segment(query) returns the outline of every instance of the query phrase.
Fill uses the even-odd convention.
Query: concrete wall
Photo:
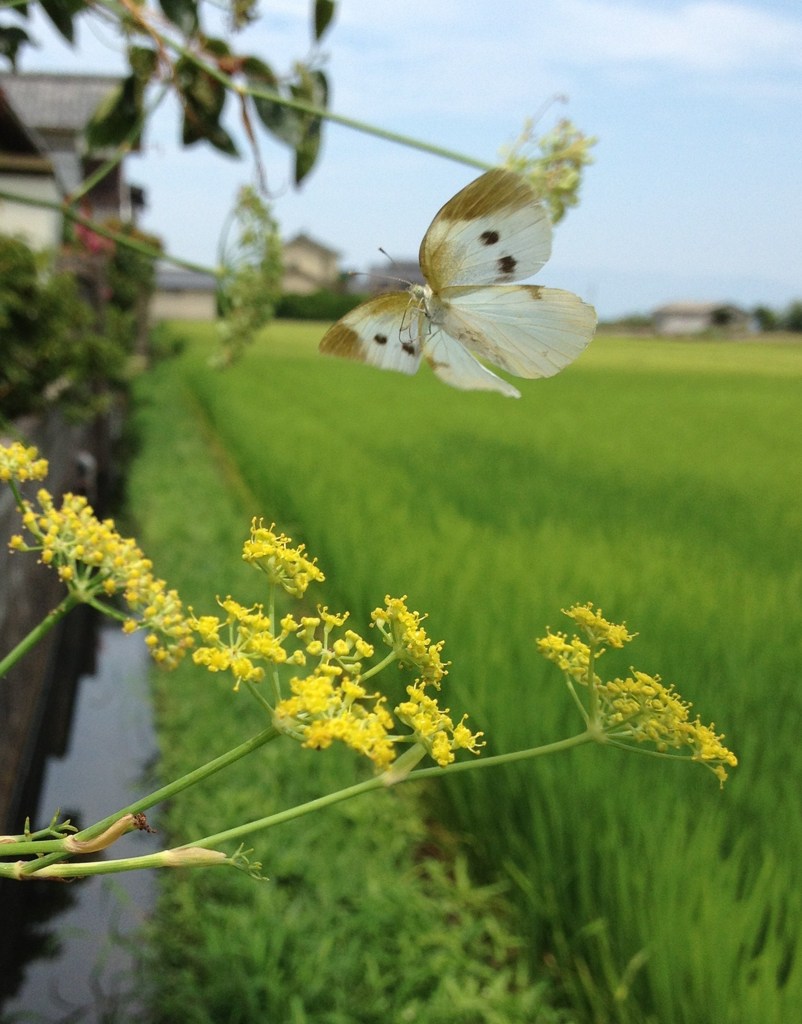
[[[87,633],[88,621],[83,609],[76,609],[0,681],[0,835],[21,832],[27,815],[33,813],[44,756],[61,753],[68,729],[77,672],[89,667],[95,651]],[[9,553],[7,543],[14,533],[23,533],[9,487],[3,484],[0,490],[0,648],[5,656],[61,599],[65,590],[53,571],[37,563],[35,554]],[[98,488],[107,472],[108,429],[106,423],[79,426],[66,424],[60,416],[53,414],[43,420],[29,419],[16,424],[27,444],[35,444],[51,466],[47,480],[26,485],[29,497],[42,485],[56,498],[66,491],[85,493],[97,510]]]

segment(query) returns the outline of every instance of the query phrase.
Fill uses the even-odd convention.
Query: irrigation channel
[[[0,1024],[48,1024],[124,1022],[135,1018],[137,1009],[134,972],[135,936],[155,901],[155,881],[147,872],[128,872],[69,883],[17,883],[1,879],[2,926],[15,928],[15,962],[0,964],[5,981],[3,991],[11,993],[0,1007]],[[57,811],[82,828],[146,793],[144,778],[157,753],[147,681],[149,661],[142,635],[124,635],[117,626],[100,626],[95,672],[80,677],[66,756],[48,759],[37,807],[31,809],[32,827],[44,827]],[[160,847],[160,836],[136,832],[115,843],[114,857],[151,853]]]

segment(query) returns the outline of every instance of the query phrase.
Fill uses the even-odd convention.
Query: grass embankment
[[[179,375],[198,415],[194,426],[162,424],[163,469],[146,439],[145,455],[164,480],[133,478],[134,495],[161,492],[163,540],[171,561],[220,569],[242,536],[241,520],[225,528],[218,503],[245,495],[245,518],[260,513],[305,540],[330,577],[326,599],[363,617],[386,593],[409,593],[411,606],[430,612],[429,633],[448,640],[450,704],[485,729],[493,752],[555,739],[576,728],[569,702],[549,667],[536,660],[532,640],[547,624],[561,629],[559,608],[590,599],[641,635],[611,666],[622,675],[630,664],[675,683],[707,722],[713,717],[742,761],[723,793],[702,769],[600,749],[584,750],[547,762],[461,777],[439,792],[438,807],[453,828],[465,831],[471,851],[489,880],[506,876],[517,885],[521,925],[585,1021],[760,1024],[796,1019],[802,1006],[799,936],[802,826],[796,783],[802,769],[796,681],[802,620],[802,478],[802,347],[767,344],[599,339],[575,366],[551,381],[524,384],[521,402],[451,391],[423,373],[415,380],[314,357],[314,327],[278,323],[232,372],[217,376],[204,367],[205,345],[198,336],[189,355],[143,382],[143,395],[174,403]],[[221,444],[239,485],[211,478],[179,513],[178,480],[207,448],[199,423]],[[180,735],[182,715],[212,740],[222,721],[198,699],[200,681],[172,700],[163,722],[166,737]],[[293,893],[298,914],[331,897],[304,882]],[[211,521],[208,545],[186,540],[188,515]],[[232,930],[253,934],[252,891],[238,886],[244,922]],[[340,848],[328,822],[318,824],[320,848],[336,858]],[[338,898],[359,900],[360,879],[350,871]],[[279,898],[287,867],[273,861],[267,868],[277,879],[267,899]],[[391,985],[406,984],[411,965],[398,959]],[[303,993],[304,955],[300,942],[292,962]],[[302,761],[326,785],[324,759]],[[264,937],[266,971],[275,971],[275,952]],[[202,596],[224,588],[217,576]],[[212,814],[215,797],[198,806]]]

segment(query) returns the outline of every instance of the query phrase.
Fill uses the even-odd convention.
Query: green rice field
[[[490,754],[557,740],[582,728],[558,673],[535,652],[534,637],[565,627],[561,607],[589,600],[639,635],[625,651],[608,654],[601,668],[623,675],[631,665],[674,684],[705,722],[713,721],[741,762],[723,789],[702,767],[595,746],[538,761],[457,776],[424,792],[426,818],[455,837],[480,892],[504,891],[503,925],[523,944],[531,978],[548,980],[555,1015],[500,1010],[497,1018],[467,1008],[463,1016],[416,1012],[415,1021],[559,1021],[592,1024],[782,1024],[802,1018],[802,758],[799,674],[802,640],[802,345],[784,341],[673,341],[599,336],[576,364],[552,380],[521,383],[521,401],[448,389],[424,369],[413,379],[316,355],[323,325],[278,322],[226,373],[209,369],[213,328],[176,324],[186,350],[138,379],[136,420],[139,447],[129,481],[129,505],[141,540],[162,573],[198,608],[211,611],[215,593],[229,589],[243,601],[259,600],[258,585],[237,562],[252,516],[262,516],[306,544],[328,576],[321,598],[332,608],[349,608],[358,630],[386,594],[407,595],[450,660],[447,703],[485,732]],[[155,947],[204,947],[207,977],[191,979],[198,1006],[183,1019],[204,1021],[201,1005],[226,970],[224,934],[248,932],[252,958],[302,972],[299,959],[281,960],[267,911],[254,918],[248,879],[211,880],[167,881]],[[242,739],[258,729],[236,701],[230,725],[221,726],[222,689],[206,711],[200,683],[187,672],[156,685],[166,771],[204,759],[181,739],[190,734],[210,757],[222,729]],[[265,1013],[266,995],[252,1012],[215,1019],[341,1022],[403,1019],[348,1009]],[[215,790],[182,811],[200,827],[213,799],[233,816],[254,798],[243,780],[239,795]],[[315,894],[297,887],[281,914],[309,915],[323,885]],[[267,870],[278,893],[301,871],[280,858]],[[325,786],[324,754],[303,754],[310,785]],[[315,824],[316,856],[336,858],[338,838]],[[417,968],[395,953],[396,988]],[[201,900],[208,911],[203,926],[189,912]],[[338,899],[356,900],[338,875]],[[367,827],[365,857],[377,838]]]

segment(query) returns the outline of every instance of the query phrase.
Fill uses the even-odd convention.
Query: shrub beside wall
[[[323,289],[307,295],[283,294],[276,305],[276,317],[283,319],[331,321],[337,320],[367,298],[365,294],[346,294]]]

